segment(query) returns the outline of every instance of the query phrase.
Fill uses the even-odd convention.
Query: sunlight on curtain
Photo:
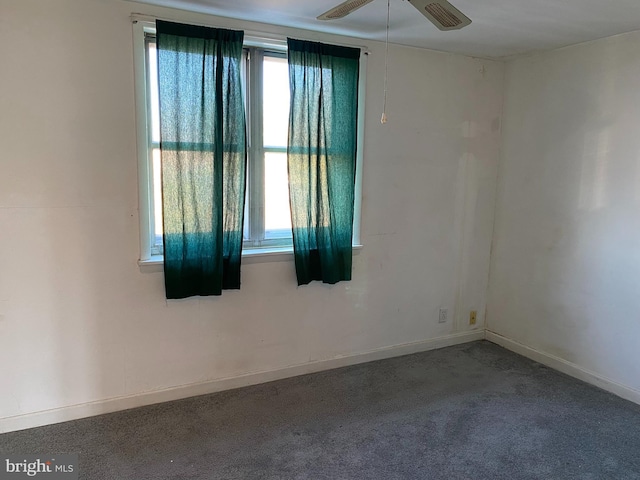
[[[246,163],[246,131],[244,105],[241,82],[242,32],[157,21],[157,53],[160,108],[160,140],[163,204],[165,288],[167,298],[182,298],[197,295],[220,295],[222,289],[239,288]]]
[[[330,283],[351,279],[357,124],[359,60],[359,49],[288,39],[288,51],[291,105],[290,112],[288,154],[289,187],[293,230],[295,263],[298,285],[307,284],[314,280]]]

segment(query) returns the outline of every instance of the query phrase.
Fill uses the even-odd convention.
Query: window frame
[[[163,257],[155,244],[154,193],[152,162],[150,147],[152,140],[152,130],[149,98],[150,94],[147,78],[148,63],[146,43],[146,34],[155,34],[155,18],[133,14],[131,17],[133,25],[133,46],[138,177],[140,244],[140,256],[138,262],[141,267],[148,265],[163,265]],[[258,204],[255,199],[256,193],[263,196],[263,184],[257,187],[255,183],[263,182],[264,168],[264,152],[274,150],[282,151],[281,148],[266,147],[262,146],[262,130],[257,131],[254,122],[262,123],[261,105],[259,110],[249,103],[261,101],[261,89],[256,89],[254,84],[252,96],[246,95],[247,109],[248,140],[247,201],[245,208],[245,228],[247,224],[247,215],[260,216],[261,220],[253,220],[254,224],[261,221],[264,233],[264,217]],[[358,104],[357,147],[354,210],[353,235],[352,245],[356,251],[362,247],[360,240],[360,226],[362,203],[362,176],[364,137],[366,71],[368,51],[366,48],[361,47]],[[292,238],[243,241],[243,258],[264,261],[293,260]],[[286,55],[286,38],[268,34],[245,32],[244,48],[252,52],[262,52],[271,55]],[[249,70],[249,76],[255,75],[255,66]]]

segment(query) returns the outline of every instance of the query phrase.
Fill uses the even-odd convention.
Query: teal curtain
[[[315,279],[330,284],[351,279],[354,194],[356,162],[357,115],[358,105],[359,49],[288,39],[288,56],[291,99],[288,150],[289,184],[295,263],[298,285],[307,284]]]
[[[220,295],[222,289],[236,289],[240,287],[240,274],[246,162],[246,128],[241,76],[243,32],[209,28],[157,21],[157,52],[159,85],[164,243],[164,266],[166,298],[182,298],[198,295]]]

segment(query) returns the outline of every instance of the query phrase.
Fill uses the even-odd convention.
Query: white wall
[[[242,290],[225,292],[222,297],[165,302],[162,273],[142,273],[136,262],[139,256],[132,30],[129,15],[134,11],[179,20],[260,31],[286,33],[316,40],[355,43],[359,41],[202,16],[113,0],[3,0],[0,6],[0,142],[2,146],[0,188],[0,431],[118,407],[100,407],[106,400],[331,359],[468,331],[466,320],[470,307],[484,313],[498,156],[503,64],[405,47],[391,47],[388,124],[380,126],[384,45],[371,43],[367,87],[362,232],[363,249],[354,259],[353,281],[330,286],[316,284],[297,289],[292,261],[244,265]],[[33,413],[90,403],[99,407],[40,417]],[[455,320],[437,324],[438,307],[448,307]],[[482,314],[476,329],[483,330]]]
[[[606,386],[629,398],[640,400],[640,51],[640,31],[510,62],[506,69],[502,156],[491,272],[488,329],[548,355],[560,358],[574,375],[593,374],[609,381]]]

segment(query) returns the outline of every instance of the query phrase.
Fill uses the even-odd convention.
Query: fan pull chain
[[[383,105],[383,112],[381,118],[381,124],[386,124],[387,122],[386,108],[387,102],[387,94],[388,72],[388,65],[389,43],[390,14],[390,0],[388,0],[387,11],[386,33],[385,52],[385,65],[384,82]]]

